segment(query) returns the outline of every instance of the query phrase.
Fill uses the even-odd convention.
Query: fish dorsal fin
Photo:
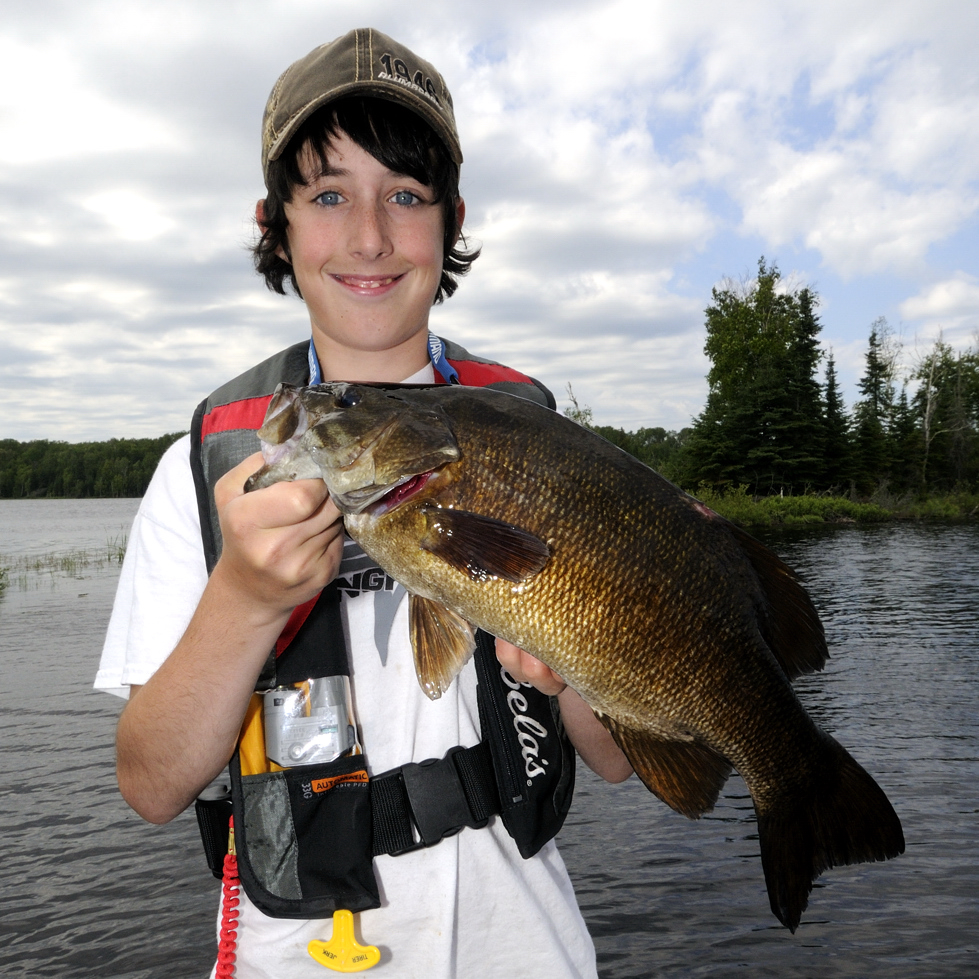
[[[829,657],[823,627],[809,597],[796,574],[771,551],[744,531],[732,524],[732,532],[755,571],[768,602],[767,622],[763,624],[763,632],[772,652],[790,681],[802,674],[820,670]]]
[[[496,519],[465,511],[428,505],[422,508],[427,519],[428,527],[420,542],[420,546],[476,581],[497,578],[516,583],[522,582],[540,571],[548,561],[550,552],[546,544],[533,534]]]
[[[626,727],[607,716],[596,711],[598,718],[610,732],[647,788],[674,810],[691,818],[697,818],[712,809],[721,790],[732,770],[731,763],[712,749],[695,741],[672,740]]]
[[[411,594],[409,598],[409,624],[417,677],[422,689],[431,700],[439,699],[471,656],[475,648],[475,640],[472,627],[466,620],[440,603]]]

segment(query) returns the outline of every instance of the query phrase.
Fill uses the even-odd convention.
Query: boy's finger
[[[244,494],[244,484],[250,475],[257,471],[264,465],[264,460],[261,452],[255,452],[247,457],[241,462],[222,476],[215,485],[215,501],[219,509],[231,499]]]
[[[249,522],[259,527],[269,528],[293,525],[307,520],[319,511],[324,518],[323,527],[336,523],[340,516],[329,496],[326,484],[320,479],[306,479],[289,482],[285,480],[254,492],[254,502],[238,504],[248,507]],[[265,464],[261,453],[253,453],[219,479],[215,486],[215,502],[220,512],[229,503],[245,496],[244,486],[248,478]]]
[[[258,526],[271,527],[283,527],[301,523],[315,516],[322,516],[324,528],[339,519],[339,513],[330,499],[326,485],[321,479],[305,479],[294,481],[277,483],[251,494],[257,498],[255,506],[260,508],[257,520]]]
[[[559,693],[566,685],[565,681],[544,663],[524,650],[498,637],[496,643],[496,651],[498,660],[517,681],[530,683],[545,693],[552,695]]]

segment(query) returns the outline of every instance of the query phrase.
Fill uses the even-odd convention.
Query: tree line
[[[131,439],[111,439],[107,441],[75,443],[44,440],[21,442],[10,439],[0,440],[0,498],[54,498],[127,497],[142,496],[164,451],[184,433],[171,433],[155,438]]]
[[[635,433],[593,424],[590,411],[575,404],[568,413],[690,491],[705,487],[716,492],[745,486],[754,496],[830,492],[864,498],[877,493],[920,494],[974,491],[979,481],[979,349],[957,352],[940,338],[905,366],[902,346],[883,317],[871,323],[858,399],[848,411],[840,391],[833,353],[824,354],[819,345],[818,295],[809,288],[784,289],[778,268],[760,259],[757,279],[749,284],[728,283],[712,291],[712,301],[706,310],[706,353],[711,362],[706,405],[690,426],[678,432],[644,428]]]

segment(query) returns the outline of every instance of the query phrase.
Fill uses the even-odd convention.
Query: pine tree
[[[827,358],[825,390],[823,404],[823,414],[825,425],[824,464],[824,488],[842,487],[849,483],[851,476],[851,437],[849,421],[846,414],[844,401],[840,392],[833,354],[831,350]]]
[[[815,372],[821,355],[816,341],[820,327],[815,311],[819,298],[807,287],[791,293],[778,288],[781,275],[776,266],[767,267],[763,256],[759,261],[757,280],[749,286],[739,288],[733,284],[712,291],[712,304],[705,310],[707,333],[705,352],[713,363],[707,377],[709,390],[705,411],[695,421],[686,452],[685,482],[692,486],[704,480],[717,486],[747,484],[756,492],[801,491],[824,481],[822,456],[825,434],[820,391]]]
[[[908,397],[908,386],[906,381],[902,386],[901,393],[894,405],[888,437],[890,461],[889,475],[894,489],[898,491],[912,490],[918,488],[920,481],[920,473],[921,439],[915,411]]]
[[[889,439],[889,434],[894,405],[896,366],[898,348],[885,318],[880,317],[871,324],[865,372],[858,385],[862,398],[854,407],[854,480],[859,491],[868,494],[888,480],[892,462]]]

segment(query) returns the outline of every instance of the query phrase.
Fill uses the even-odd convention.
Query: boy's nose
[[[370,205],[366,205],[355,208],[348,244],[351,254],[364,260],[373,261],[390,253],[392,247],[386,225],[387,223],[382,208]]]

